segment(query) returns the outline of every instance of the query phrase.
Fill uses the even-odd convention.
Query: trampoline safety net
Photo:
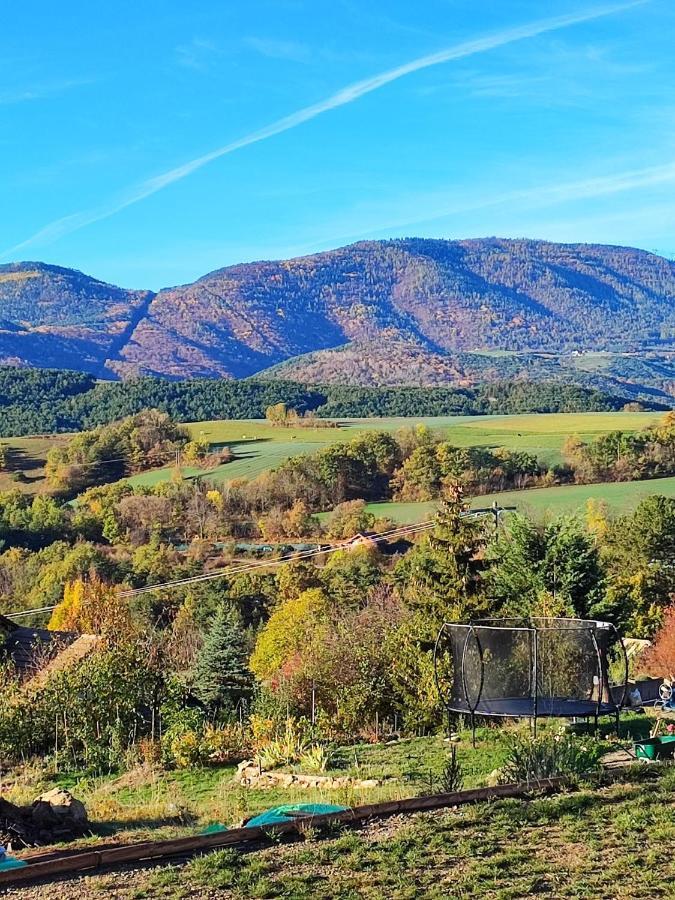
[[[465,624],[446,623],[440,630],[434,655],[437,686],[448,711],[493,717],[537,717],[541,716],[584,717],[617,714],[624,701],[628,674],[623,644],[613,625],[599,621],[551,618],[483,620]],[[612,690],[609,683],[610,653],[619,651],[623,684]]]

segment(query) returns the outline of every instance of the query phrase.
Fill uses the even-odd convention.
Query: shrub
[[[324,745],[316,744],[303,751],[298,760],[299,766],[302,772],[313,773],[318,773],[325,772],[333,756],[332,750]]]
[[[201,735],[194,731],[184,731],[171,737],[170,741],[167,741],[169,761],[174,764],[177,768],[188,768],[193,766],[200,765],[204,762],[204,747]]]
[[[444,793],[453,793],[461,790],[464,782],[464,776],[462,768],[457,758],[457,746],[453,744],[448,758],[440,775],[439,784],[440,791]]]
[[[547,734],[537,738],[518,736],[511,739],[507,760],[502,769],[500,781],[504,783],[537,781],[543,779],[561,776],[586,774],[598,768],[600,758],[606,749],[605,744],[594,738],[588,737],[581,738],[571,734],[560,731],[554,734]]]
[[[271,769],[297,762],[307,750],[309,743],[307,729],[303,721],[289,718],[285,724],[284,730],[273,739],[266,741],[262,746],[257,748],[256,758],[263,769]]]
[[[249,753],[251,748],[250,735],[243,726],[237,724],[229,725],[218,728],[207,724],[202,738],[203,754],[211,764],[222,764],[242,761]]]

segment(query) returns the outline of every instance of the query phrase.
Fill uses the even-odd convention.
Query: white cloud
[[[268,58],[286,60],[296,62],[306,62],[310,57],[309,48],[304,44],[294,41],[288,41],[257,37],[250,37],[245,40],[245,43],[257,52]]]
[[[79,79],[66,79],[37,83],[22,87],[7,88],[0,91],[0,105],[8,105],[44,99],[64,93],[74,88],[91,84],[94,79],[86,78]]]
[[[207,69],[212,58],[217,52],[217,48],[211,41],[194,37],[190,42],[177,46],[175,50],[177,62],[181,67],[202,71]]]

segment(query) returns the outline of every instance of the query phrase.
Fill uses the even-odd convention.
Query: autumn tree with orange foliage
[[[664,612],[662,625],[656,635],[653,644],[644,655],[643,670],[652,675],[675,678],[675,605],[671,605]]]

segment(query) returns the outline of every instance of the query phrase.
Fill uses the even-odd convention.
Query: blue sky
[[[0,261],[36,259],[74,267],[124,286],[153,288],[187,281],[233,262],[304,254],[361,239],[402,236],[469,237],[492,235],[628,244],[675,256],[675,4],[670,0],[627,1],[431,0],[416,4],[395,0],[190,0],[118,0],[114,3],[24,1],[5,5],[0,39]]]

